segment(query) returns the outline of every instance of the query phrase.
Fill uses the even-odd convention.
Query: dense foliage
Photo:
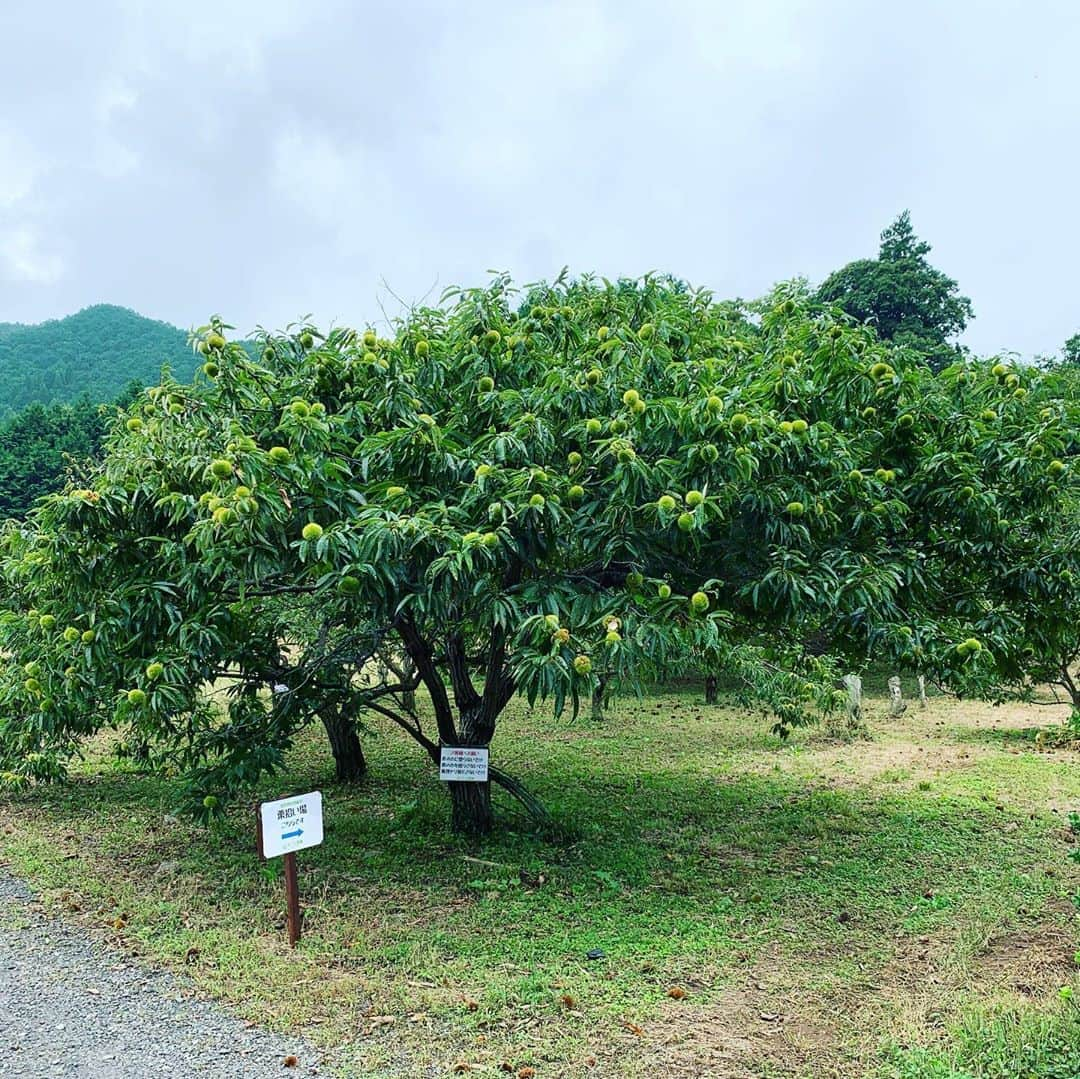
[[[196,368],[184,332],[173,326],[143,317],[130,310],[110,305],[94,305],[66,318],[33,325],[0,323],[0,420],[31,404],[74,403],[84,396],[95,402],[111,401],[133,380],[145,386],[158,382],[163,365],[171,366],[174,377],[188,380]]]
[[[87,397],[72,404],[30,405],[0,425],[0,518],[23,517],[38,498],[62,488],[69,470],[81,463],[85,465],[99,454],[102,442],[115,410],[92,403]],[[134,384],[115,404],[125,408],[141,390]]]
[[[961,352],[955,341],[973,315],[970,299],[959,293],[957,282],[930,265],[926,258],[932,247],[914,234],[909,214],[906,210],[882,234],[878,258],[857,260],[830,275],[818,289],[818,298],[825,303],[839,303],[851,317],[874,324],[878,336],[918,351],[932,367],[939,369],[957,360]]]
[[[263,336],[258,359],[215,322],[197,337],[207,361],[195,384],[153,387],[110,436],[104,463],[85,485],[47,500],[25,527],[8,527],[4,568],[10,595],[1,644],[15,659],[0,687],[0,761],[11,779],[55,777],[88,731],[114,724],[151,758],[187,769],[203,805],[279,763],[298,726],[314,716],[352,726],[366,708],[390,717],[436,759],[440,744],[489,745],[506,702],[517,692],[570,709],[600,685],[630,687],[700,665],[722,669],[783,728],[834,702],[835,660],[887,659],[963,692],[991,696],[1029,686],[1029,660],[1047,647],[1033,613],[1050,597],[1058,620],[1075,604],[1076,535],[1056,546],[1046,540],[1071,495],[1076,418],[1039,376],[991,363],[958,363],[936,376],[919,358],[790,287],[747,309],[664,280],[555,282],[517,294],[502,277],[485,289],[450,293],[442,307],[414,311],[387,335],[301,326],[287,336]],[[450,783],[456,827],[483,831],[491,825],[487,784]],[[408,702],[420,684],[430,696],[434,731]],[[811,659],[804,644],[812,634],[827,642],[826,656]]]
[[[1073,367],[1080,367],[1080,333],[1076,333],[1066,340],[1062,350],[1062,362],[1067,365]]]

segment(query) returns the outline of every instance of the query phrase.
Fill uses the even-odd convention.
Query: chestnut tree
[[[189,772],[194,806],[210,811],[219,798],[282,764],[284,752],[305,722],[323,721],[342,774],[363,769],[355,724],[373,713],[393,722],[436,761],[442,745],[489,746],[514,695],[572,712],[599,687],[630,689],[698,667],[723,672],[741,700],[764,707],[781,731],[836,703],[837,662],[875,654],[966,692],[993,695],[1020,684],[1006,657],[1039,643],[1008,617],[1001,581],[1049,557],[1038,530],[1065,510],[1072,473],[1066,417],[1031,375],[965,362],[940,374],[790,285],[750,307],[721,303],[672,279],[610,282],[587,277],[516,289],[501,275],[484,288],[453,292],[377,331],[303,326],[234,343],[218,319],[193,336],[206,361],[193,384],[151,388],[116,425],[100,467],[5,533],[2,647],[11,658],[0,688],[0,767],[10,782],[57,778],[89,732],[114,725],[148,758]],[[454,829],[480,834],[492,828],[491,784],[449,783]],[[491,779],[538,811],[518,781],[494,766]],[[827,641],[824,656],[804,647],[811,634]]]

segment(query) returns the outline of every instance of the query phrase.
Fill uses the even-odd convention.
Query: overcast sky
[[[725,296],[753,296],[796,274],[816,280],[853,258],[875,254],[880,230],[904,207],[933,248],[932,261],[960,281],[978,315],[966,338],[979,351],[1055,352],[1080,326],[1080,1],[723,0],[375,3],[362,0],[0,0],[0,321],[36,321],[107,301],[188,327],[216,312],[241,327],[278,326],[305,314],[353,325],[376,317],[388,288],[410,302],[451,283],[480,284],[489,269],[507,269],[523,282],[554,274],[563,266],[615,275],[666,269]]]

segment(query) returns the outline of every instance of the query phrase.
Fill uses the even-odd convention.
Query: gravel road
[[[191,998],[191,989],[180,978],[144,967],[90,941],[77,927],[47,917],[35,909],[26,886],[0,872],[0,1076],[22,1079],[53,1079],[76,1076],[80,1079],[172,1079],[183,1075],[203,1079],[286,1079],[290,1076],[328,1075],[318,1052],[298,1039],[283,1038],[258,1029],[246,1029],[243,1023],[216,1004]],[[299,1058],[294,1067],[286,1066],[286,1057]]]

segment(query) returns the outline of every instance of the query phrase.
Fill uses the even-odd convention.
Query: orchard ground
[[[295,789],[324,789],[327,842],[299,856],[306,935],[294,954],[284,945],[281,863],[260,864],[254,852],[254,798],[206,831],[171,815],[175,780],[143,776],[113,762],[102,739],[69,785],[12,799],[0,828],[0,862],[40,892],[48,906],[122,948],[183,972],[246,1018],[335,1049],[343,1074],[370,1077],[447,1075],[756,1077],[801,1076],[1031,1076],[1060,1079],[1080,1074],[1079,868],[1067,814],[1080,808],[1078,750],[1042,745],[1035,728],[1061,723],[1065,707],[978,705],[939,698],[892,721],[880,696],[868,701],[872,742],[841,744],[817,728],[780,743],[761,716],[700,703],[696,688],[614,703],[606,723],[560,720],[516,702],[493,747],[496,759],[544,797],[566,832],[536,837],[504,805],[499,835],[477,847],[447,834],[448,799],[415,747],[389,729],[376,728],[365,742],[372,776],[359,788],[334,787],[326,745],[313,734],[293,751],[288,775],[263,786],[260,799]]]

